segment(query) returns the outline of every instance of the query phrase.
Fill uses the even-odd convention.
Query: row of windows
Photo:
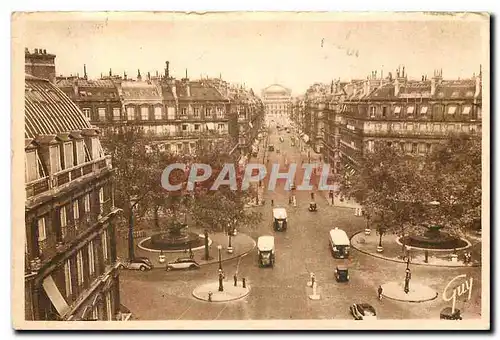
[[[180,126],[174,125],[153,125],[151,126],[147,125],[143,127],[146,133],[163,134],[175,134],[179,132],[196,132],[211,131],[215,130],[219,132],[227,132],[227,124],[223,123],[216,124],[212,123],[210,124],[181,124]]]
[[[459,132],[470,132],[477,131],[477,126],[474,124],[454,124],[446,123],[448,124],[432,123],[394,123],[390,124],[384,123],[365,123],[364,131],[368,132],[375,131],[410,131],[433,132],[444,132],[448,131]],[[352,130],[356,129],[352,125],[346,124],[347,128]]]
[[[365,144],[366,148],[369,152],[373,152],[376,144],[382,144],[384,143],[388,146],[396,147],[406,152],[415,153],[427,153],[431,152],[433,147],[431,143],[404,142],[391,141],[385,142],[377,141],[367,141]]]
[[[29,150],[25,152],[25,179],[26,183],[48,176],[50,173],[54,174],[60,171],[80,165],[90,161],[100,159],[105,155],[98,138],[95,137],[88,140],[88,144],[81,140],[75,140],[61,143],[57,145],[51,145],[49,148],[49,165],[43,163],[38,150]]]
[[[76,290],[81,290],[81,287],[86,283],[90,283],[96,273],[97,264],[97,255],[99,251],[95,242],[92,239],[86,246],[77,252],[75,259],[67,259],[64,265],[65,289],[66,297],[70,298]],[[103,260],[106,262],[110,259],[109,250],[109,242],[107,229],[101,233],[101,243]],[[84,265],[86,262],[87,266]]]
[[[59,210],[59,216],[58,216],[62,234],[63,240],[67,237],[67,227],[73,224],[77,227],[78,226],[78,222],[82,216],[80,215],[87,215],[91,210],[91,194],[88,193],[74,200],[69,204],[61,206]],[[39,244],[44,242],[47,238],[49,234],[47,231],[47,222],[48,216],[42,216],[37,219],[38,239]],[[99,206],[102,212],[104,203],[111,197],[108,187],[108,192],[106,193],[104,188],[99,188]]]
[[[419,114],[420,115],[426,115],[431,113],[429,105],[408,105],[404,106],[394,105],[391,112],[395,116],[399,116],[403,114],[410,116]],[[454,115],[459,113],[465,115],[470,115],[472,112],[472,105],[446,105],[448,106],[440,105],[433,105],[432,108],[434,113],[437,114],[445,113],[450,115]],[[375,116],[387,117],[391,109],[391,106],[370,106],[368,114],[371,118],[377,117]],[[482,117],[481,116],[481,111],[479,106],[477,112],[478,118]],[[343,106],[343,110],[347,110],[347,106]]]

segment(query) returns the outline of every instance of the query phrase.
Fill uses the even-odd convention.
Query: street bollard
[[[211,302],[212,302],[212,297],[213,293],[211,291],[209,292],[208,293],[208,301]]]
[[[245,288],[246,288],[246,280],[244,277],[242,280],[242,287]]]

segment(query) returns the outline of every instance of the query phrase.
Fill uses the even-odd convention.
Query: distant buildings
[[[191,80],[186,76],[179,80],[170,76],[168,61],[163,74],[152,76],[148,73],[144,78],[139,69],[136,79],[129,79],[125,73],[123,77],[113,75],[110,69],[109,76],[96,80],[88,80],[84,68],[84,77],[59,77],[56,84],[72,98],[89,119],[91,124],[102,128],[105,135],[113,132],[113,127],[125,125],[141,126],[149,136],[165,150],[181,153],[194,153],[199,143],[212,143],[218,140],[230,138],[236,149],[248,152],[260,126],[263,115],[263,108],[259,99],[250,91],[235,87],[220,79],[209,79]],[[247,115],[244,121],[239,113]]]
[[[98,130],[92,126],[79,109],[63,92],[48,80],[26,75],[25,80],[25,186],[26,193],[25,210],[25,320],[120,320],[119,273],[116,252],[114,217],[118,210],[114,206],[112,184],[112,168],[110,157],[105,155],[100,144]],[[40,69],[33,61],[32,54],[26,53],[26,70],[43,76],[56,74],[44,66]]]
[[[324,84],[314,84],[307,92],[302,100],[296,100],[293,107],[292,118],[298,125],[313,149],[322,155],[324,160],[333,166],[333,172],[340,172],[342,166],[352,173],[359,167],[360,159],[364,152],[373,150],[376,144],[381,143],[399,147],[409,153],[424,154],[430,151],[434,145],[454,133],[481,134],[482,98],[481,72],[470,79],[454,80],[443,80],[442,70],[436,70],[431,80],[424,76],[419,80],[409,80],[403,68],[397,70],[395,77],[390,73],[386,78],[374,72],[365,80],[355,80],[348,82],[333,81],[330,85]]]
[[[290,116],[291,110],[291,90],[277,84],[273,84],[262,90],[262,100],[264,104],[265,108],[266,116],[266,121],[268,125],[273,122],[276,124],[283,124],[285,119]]]

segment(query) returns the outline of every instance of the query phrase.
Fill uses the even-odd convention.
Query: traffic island
[[[229,242],[227,234],[220,232],[209,234],[209,260],[205,258],[205,246],[192,249],[193,255],[193,259],[201,266],[218,263],[218,245],[222,246],[222,250],[221,254],[222,262],[237,258],[247,254],[255,248],[256,243],[252,237],[240,232],[235,236],[231,237],[232,252],[228,251]],[[144,243],[150,236],[134,240],[136,246],[135,253],[135,257],[148,257],[154,266],[154,269],[165,269],[166,263],[181,257],[190,257],[189,250],[170,252],[163,252],[156,250],[144,248]],[[118,252],[120,257],[128,258],[127,238],[120,238],[117,243]],[[196,231],[201,235],[203,231]]]
[[[241,299],[247,296],[250,292],[250,288],[247,284],[244,289],[239,281],[238,286],[234,286],[231,282],[224,282],[223,291],[219,291],[219,284],[218,280],[213,282],[207,283],[197,287],[193,290],[192,295],[196,298],[203,301],[212,302],[227,302],[236,300]]]
[[[407,302],[411,302],[415,303],[429,301],[436,299],[438,295],[436,291],[429,287],[421,283],[412,281],[409,286],[409,290],[408,293],[405,293],[404,288],[404,283],[394,281],[382,285],[382,296],[392,300]]]
[[[410,247],[410,258],[411,264],[420,265],[442,267],[476,267],[481,265],[481,240],[479,239],[473,243],[466,240],[468,245],[466,248],[458,250],[456,255],[454,250],[425,249],[414,247]],[[379,247],[380,238],[374,229],[369,232],[362,230],[355,234],[351,238],[351,247],[363,253],[374,257],[393,262],[406,263],[406,258],[403,258],[403,246],[396,235],[384,235],[382,239],[382,247]],[[466,263],[463,260],[465,252],[470,252],[472,255],[471,261]]]

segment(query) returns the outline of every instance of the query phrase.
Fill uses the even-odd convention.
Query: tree
[[[481,147],[481,138],[477,136],[461,134],[452,136],[443,144],[435,148],[428,158],[426,167],[430,181],[430,195],[436,203],[432,209],[428,209],[426,218],[436,225],[442,226],[449,232],[460,235],[476,221],[481,219],[481,201],[482,195],[481,180],[482,176]]]
[[[153,156],[148,150],[148,140],[142,128],[133,126],[121,126],[114,128],[113,133],[107,134],[106,139],[103,140],[103,146],[112,157],[112,162],[115,173],[114,177],[115,191],[115,205],[122,209],[128,222],[129,257],[131,260],[134,256],[133,232],[134,228],[134,217],[136,209],[139,217],[147,212],[147,205],[138,205],[144,200],[155,188],[156,183],[150,179],[154,176],[156,161]]]

